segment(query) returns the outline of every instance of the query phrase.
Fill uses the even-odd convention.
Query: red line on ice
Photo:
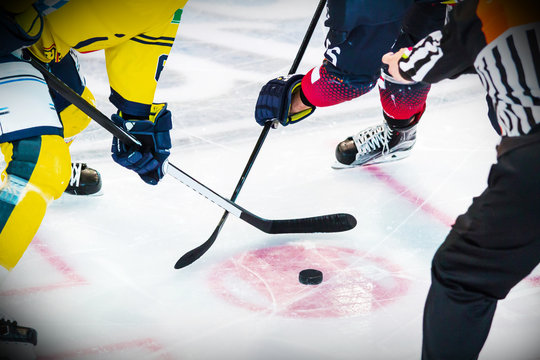
[[[369,172],[378,179],[386,184],[402,197],[414,205],[419,206],[421,210],[430,215],[446,226],[451,227],[456,220],[426,202],[426,200],[414,193],[405,185],[398,181],[390,175],[384,172],[378,166],[368,166],[363,168],[365,170]]]
[[[38,239],[34,239],[32,243],[33,247],[41,254],[46,261],[58,271],[66,277],[73,283],[82,283],[86,284],[86,280],[85,280],[79,275],[59,256],[55,254],[49,249],[47,245],[42,242]]]
[[[46,244],[45,244],[35,237],[31,244],[32,248],[36,250],[44,259],[49,264],[66,278],[66,281],[47,285],[31,287],[20,289],[7,290],[0,293],[0,296],[5,296],[26,295],[41,292],[45,292],[67,287],[85,285],[89,283],[81,276],[76,273],[62,258],[51,251]]]
[[[420,206],[422,210],[435,218],[445,225],[450,227],[454,224],[455,220],[450,217],[439,210],[430,205],[423,199],[419,196],[413,194],[409,188],[388,174],[384,172],[378,167],[373,165],[362,168],[369,172],[380,180],[385,183],[401,196],[406,199],[414,205]],[[534,287],[540,287],[540,276],[529,276],[523,280]]]

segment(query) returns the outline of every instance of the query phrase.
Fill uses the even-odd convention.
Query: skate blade
[[[361,164],[354,162],[350,164],[343,164],[337,161],[330,166],[334,169],[339,170],[358,167],[372,165],[396,161],[404,158],[409,156],[411,151],[410,150],[406,151],[400,151],[383,156]]]
[[[89,197],[96,197],[103,196],[104,192],[101,188],[98,192],[90,194],[80,194],[82,193],[73,194],[68,192],[64,192],[63,195],[67,195],[69,197],[84,197],[82,198]]]
[[[350,165],[344,164],[341,163],[336,160],[331,166],[334,169],[338,170],[352,168],[356,166],[351,164]]]

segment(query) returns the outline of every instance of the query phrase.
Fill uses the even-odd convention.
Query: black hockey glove
[[[155,186],[164,175],[162,168],[163,164],[170,154],[169,150],[171,147],[170,131],[172,124],[171,112],[166,109],[166,104],[153,104],[150,116],[148,120],[126,120],[116,114],[112,116],[112,120],[119,126],[137,138],[142,144],[142,149],[135,149],[128,146],[115,137],[113,138],[112,147],[112,157],[114,161],[123,166],[138,173],[141,178],[147,183]]]
[[[300,91],[301,82],[304,75],[298,74],[297,75],[281,76],[275,79],[271,80],[265,85],[261,89],[256,105],[255,112],[255,117],[258,124],[263,125],[268,121],[277,119],[283,126],[300,121],[313,113],[315,107],[313,106],[308,109],[298,113],[290,115],[289,112],[293,95],[295,92]]]
[[[33,6],[29,6],[20,14],[9,14],[3,7],[4,3],[0,7],[0,57],[9,54],[14,51],[33,44],[40,38],[43,27],[43,21],[41,16]]]

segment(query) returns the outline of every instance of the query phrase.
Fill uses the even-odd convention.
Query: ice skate
[[[102,186],[101,176],[97,170],[88,167],[86,163],[80,163],[76,162],[71,164],[71,171],[72,169],[71,178],[69,184],[65,191],[66,193],[74,195],[93,195],[98,194]]]
[[[341,169],[387,162],[398,160],[408,156],[410,153],[416,141],[416,131],[417,121],[413,121],[409,126],[402,128],[390,125],[386,121],[382,124],[370,127],[348,138],[337,145],[335,153],[337,161],[331,166],[335,169]]]
[[[8,320],[3,317],[0,320],[0,360],[25,360],[36,359],[34,348],[37,343],[37,331],[31,328],[20,326],[14,321]]]

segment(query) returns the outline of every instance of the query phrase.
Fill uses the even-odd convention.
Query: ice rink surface
[[[172,268],[180,255],[206,241],[223,215],[222,209],[169,176],[156,187],[146,185],[134,174],[110,160],[110,136],[94,122],[72,146],[72,157],[100,170],[104,182],[102,196],[78,197],[66,195],[52,204],[33,243],[0,291],[0,301],[4,310],[21,323],[36,328],[39,334],[38,355],[41,360],[132,359],[311,359],[397,359],[420,359],[422,310],[430,281],[430,261],[456,218],[484,188],[498,139],[487,119],[484,92],[475,75],[433,86],[412,156],[401,161],[362,168],[333,170],[335,144],[369,125],[382,122],[377,90],[344,105],[319,109],[303,123],[271,131],[236,202],[257,215],[274,220],[346,212],[355,216],[359,223],[352,231],[330,234],[269,235],[230,215],[213,247],[199,261],[179,271]],[[317,4],[313,1],[225,1],[194,0],[186,6],[176,42],[160,80],[156,101],[167,101],[174,116],[172,163],[226,198],[232,193],[262,128],[254,122],[253,109],[260,87],[270,78],[287,73]],[[540,360],[540,270],[536,270],[499,303],[492,329],[480,360]],[[107,115],[115,111],[107,99],[109,93],[102,52],[80,55],[81,67],[100,107]],[[322,61],[325,30],[321,20],[298,71],[304,73]],[[298,282],[298,271],[312,267],[324,272],[323,284],[309,287]]]

